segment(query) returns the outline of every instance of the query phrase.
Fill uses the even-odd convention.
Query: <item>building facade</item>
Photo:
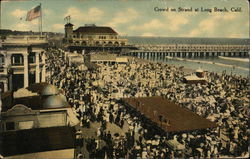
[[[45,82],[45,77],[46,71],[45,60],[46,58],[44,53],[46,49],[48,42],[46,36],[34,35],[8,35],[3,37],[2,38],[0,48],[0,87],[3,92],[10,90],[16,90],[20,88],[27,87],[31,84],[41,82]]]
[[[68,22],[65,26],[65,35],[64,42],[68,44],[68,45],[83,46],[125,46],[127,43],[127,39],[121,38],[119,37],[118,33],[111,28],[112,27],[97,26],[93,24],[89,25],[82,26],[78,28],[75,30],[73,30],[73,24],[69,23]]]
[[[72,108],[68,103],[65,96],[55,86],[45,83],[38,83],[26,88],[22,88],[11,94],[8,92],[3,93],[1,114],[0,135],[4,138],[0,144],[0,152],[4,157],[17,156],[12,158],[21,158],[17,155],[22,155],[22,158],[47,158],[48,156],[47,151],[50,155],[54,154],[52,158],[58,158],[56,150],[60,150],[60,153],[64,153],[64,157],[71,156],[68,158],[74,158],[76,154],[75,153],[76,126],[79,122]],[[66,150],[68,151],[61,151]]]

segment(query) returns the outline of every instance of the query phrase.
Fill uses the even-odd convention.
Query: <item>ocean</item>
[[[145,59],[157,62],[162,62],[173,65],[178,66],[184,66],[185,68],[196,69],[201,68],[206,71],[221,73],[224,71],[228,74],[231,74],[250,78],[249,77],[250,70],[249,69],[250,67],[249,58],[242,58],[242,60],[236,61],[232,58],[233,59],[224,59],[217,57],[202,57],[174,59],[169,59],[162,57],[148,57],[150,58],[145,57]],[[189,39],[193,41],[189,43],[195,43],[199,42],[202,38],[169,38],[159,37],[161,38],[153,37],[127,37],[129,41],[130,44],[142,44],[161,45],[165,43],[186,43]],[[244,43],[250,39],[239,39],[219,38],[221,39],[215,38],[210,38],[205,42],[210,41],[209,43],[213,43],[218,42],[225,44],[223,43],[231,43],[229,44],[238,43],[236,44]]]

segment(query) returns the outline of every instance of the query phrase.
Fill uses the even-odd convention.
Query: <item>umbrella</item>
[[[204,143],[200,143],[200,146],[203,147],[204,145]]]
[[[153,142],[151,140],[147,140],[146,142],[147,144],[151,144]]]
[[[182,137],[185,138],[187,137],[187,134],[182,134]]]
[[[206,136],[206,139],[210,141],[213,139],[209,136]]]
[[[140,146],[136,146],[135,149],[139,150],[140,148]]]
[[[189,135],[189,138],[194,138],[194,136],[193,135]]]
[[[162,138],[158,135],[153,136],[158,139]]]

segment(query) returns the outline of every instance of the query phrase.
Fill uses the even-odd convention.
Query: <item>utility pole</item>
[[[2,3],[1,0],[0,1],[0,31],[2,29],[1,26],[1,16],[2,16],[1,3]]]

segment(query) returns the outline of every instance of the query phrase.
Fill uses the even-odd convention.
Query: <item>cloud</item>
[[[135,9],[131,8],[126,8],[128,9],[119,12],[114,15],[116,15],[113,19],[112,18],[110,22],[106,24],[107,26],[116,27],[121,24],[125,24],[133,21],[136,20],[139,14],[138,13]]]
[[[35,25],[30,24],[27,22],[21,22],[19,23],[18,23],[12,26],[13,31],[14,30],[27,31],[33,30],[34,31],[35,31],[34,26]]]
[[[133,25],[128,28],[130,30],[134,30],[147,31],[159,29],[163,29],[165,27],[164,23],[163,23],[158,19],[153,19],[141,25]]]
[[[209,19],[202,20],[199,24],[199,26],[200,30],[204,31],[211,32],[213,31],[216,25],[218,25],[217,20],[216,22],[216,18],[207,18]]]
[[[94,17],[94,19],[98,19],[103,15],[103,11],[95,7],[94,8],[90,8],[88,11],[88,16]]]
[[[56,31],[57,32],[64,29],[64,25],[62,24],[53,24],[52,26],[52,30],[50,31]]]
[[[30,30],[34,31],[38,31],[38,19],[34,19],[36,20],[28,21],[20,21],[12,25],[11,28],[13,30],[28,31],[32,31]]]
[[[48,16],[54,13],[52,10],[49,9],[45,9],[42,11],[44,15]]]
[[[186,13],[188,14],[174,13],[169,13],[171,14],[166,14],[166,16],[168,24],[166,25],[169,30],[172,31],[176,31],[180,30],[181,26],[185,26],[183,25],[188,24],[189,20],[192,16],[194,14],[190,14]]]
[[[148,37],[150,37],[157,36],[155,34],[148,32],[144,33],[140,36]]]
[[[156,18],[150,19],[146,22],[140,25],[133,25],[127,28],[130,30],[134,30],[140,32],[140,31],[144,32],[141,34],[148,33],[157,33],[158,37],[159,36],[162,34],[159,35],[159,30],[163,30],[161,31],[165,33],[168,32],[176,32],[184,29],[184,30],[186,29],[181,27],[183,26],[184,27],[190,23],[190,19],[191,19],[198,14],[194,13],[187,14],[177,13],[169,13],[165,14],[160,15]]]
[[[15,17],[15,18],[19,18],[24,17],[26,16],[27,12],[26,10],[19,9],[15,9],[15,10],[11,12],[11,15]]]
[[[79,22],[74,25],[84,25],[80,22],[89,23],[94,23],[92,22],[96,23],[102,19],[104,12],[101,10],[95,7],[90,8],[86,11],[85,12],[75,7],[72,7],[68,8],[66,13],[63,18],[70,15],[71,18],[73,22]]]
[[[33,25],[37,25],[36,26],[38,25],[38,20],[40,19],[37,18],[29,22]],[[28,21],[27,23],[29,23]]]
[[[242,34],[233,34],[235,33],[231,34],[230,33],[229,38],[238,38],[242,36]],[[244,37],[244,36],[243,35],[243,37]]]
[[[67,13],[63,16],[65,17],[70,15],[73,21],[73,19],[74,19],[78,21],[81,21],[79,20],[83,19],[83,14],[78,8],[74,7],[70,7],[69,9],[68,7]]]
[[[231,13],[232,14],[225,14],[223,17],[224,20],[232,20],[236,18],[236,15]]]
[[[223,13],[225,14],[213,13],[215,14],[210,14],[208,18],[203,19],[199,22],[197,27],[193,29],[189,32],[188,36],[192,37],[196,36],[213,35],[219,30],[220,31],[219,27],[223,24],[230,24],[236,17],[236,15],[232,13]],[[235,37],[235,34],[234,35]]]
[[[200,30],[198,29],[194,29],[192,30],[191,30],[188,36],[193,37],[195,37],[199,35],[200,34]]]

